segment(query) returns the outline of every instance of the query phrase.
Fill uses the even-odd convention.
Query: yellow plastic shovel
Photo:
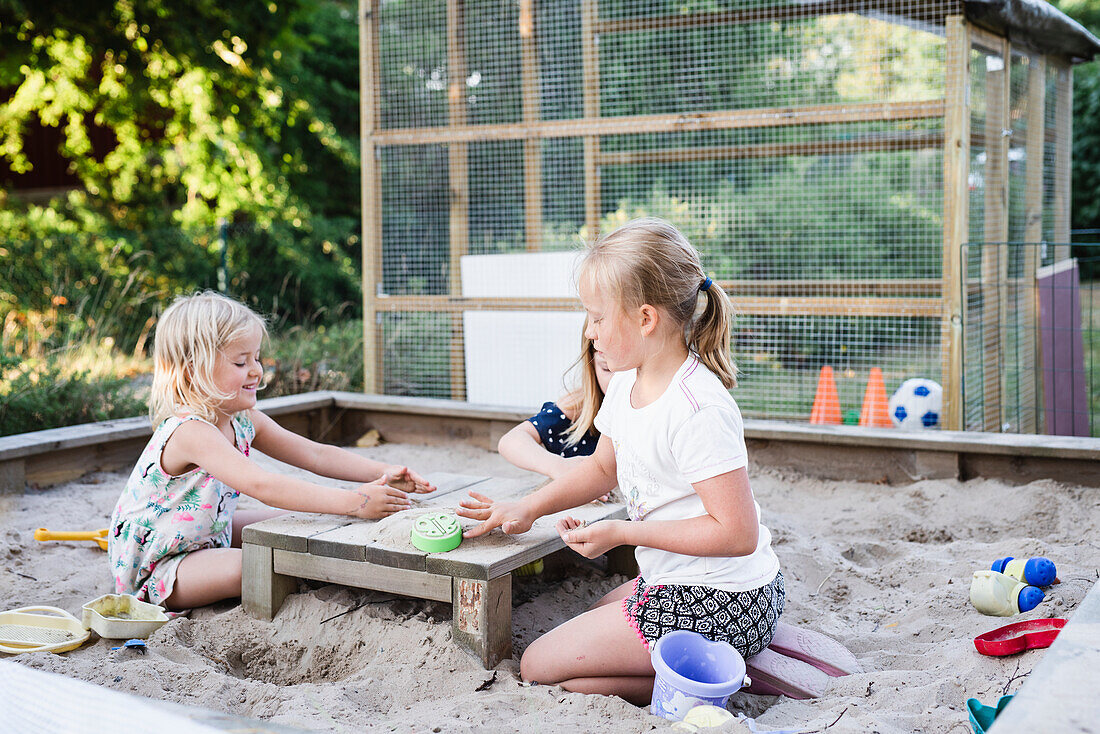
[[[80,541],[86,540],[96,542],[102,550],[107,550],[108,546],[107,535],[108,531],[106,528],[96,531],[50,531],[44,528],[37,528],[34,533],[34,538],[39,541],[50,541],[54,540],[61,541],[65,540]]]

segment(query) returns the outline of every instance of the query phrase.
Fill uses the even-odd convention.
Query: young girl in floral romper
[[[242,304],[213,292],[178,298],[162,315],[156,330],[150,414],[156,429],[126,484],[111,518],[108,551],[117,591],[177,610],[207,604],[241,594],[242,553],[239,542],[242,527],[287,510],[342,514],[363,518],[380,518],[409,507],[406,492],[427,493],[435,488],[405,466],[387,465],[336,447],[317,443],[286,430],[255,408],[261,378],[260,349],[267,330],[262,319]],[[273,458],[323,476],[364,483],[350,491],[269,472],[248,458],[252,445]],[[247,494],[274,508],[237,512],[238,494]]]

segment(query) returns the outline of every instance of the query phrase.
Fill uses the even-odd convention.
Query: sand
[[[826,695],[810,702],[737,693],[729,707],[755,719],[755,729],[844,732],[969,731],[964,701],[972,695],[989,704],[1018,689],[1044,653],[1033,651],[1007,658],[987,658],[976,653],[971,638],[1013,620],[982,616],[971,607],[968,595],[970,574],[998,557],[1044,555],[1056,562],[1061,580],[1037,609],[1015,619],[1071,615],[1100,574],[1098,534],[1100,491],[1045,481],[1017,487],[990,480],[919,482],[905,486],[828,481],[753,465],[749,473],[786,576],[788,598],[784,621],[832,635],[855,653],[866,672],[834,680]],[[557,687],[522,685],[516,661],[505,661],[491,672],[450,641],[450,605],[331,585],[303,584],[271,623],[252,619],[233,601],[194,611],[189,618],[175,619],[148,638],[148,655],[108,651],[116,643],[94,637],[80,649],[65,654],[35,653],[12,658],[31,668],[63,674],[125,692],[318,731],[565,732],[667,730],[670,724],[616,698],[568,693]],[[0,499],[0,610],[36,604],[56,605],[79,615],[81,605],[113,589],[104,552],[91,543],[40,543],[32,540],[35,527],[63,530],[103,528],[127,474],[95,473],[69,484]],[[581,611],[624,579],[567,551],[552,558],[542,576],[514,579],[513,644],[517,655],[538,635]],[[521,476],[498,455],[466,446],[428,447],[395,444],[356,450],[384,461],[405,462],[421,471]],[[723,731],[750,731],[746,722],[725,724]]]

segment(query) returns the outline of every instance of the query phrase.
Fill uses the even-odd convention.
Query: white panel
[[[568,297],[575,296],[574,271],[582,250],[569,251],[483,255],[470,255],[461,257],[461,279],[463,295],[469,297]]]
[[[558,399],[567,388],[563,376],[579,355],[584,313],[580,310],[573,312],[487,311],[466,311],[463,315],[467,400],[472,403],[519,407],[534,411],[545,401]],[[463,256],[461,262],[463,295],[470,297],[575,297],[574,273],[581,251],[563,251]],[[569,389],[576,383],[570,380]]]
[[[472,403],[519,407],[535,411],[544,401],[558,399],[565,390],[563,375],[579,354],[584,312],[546,312],[468,311],[463,314],[464,321],[467,400]]]

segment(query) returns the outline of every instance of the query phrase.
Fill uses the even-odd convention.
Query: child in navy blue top
[[[516,426],[503,436],[498,443],[498,452],[516,466],[543,474],[553,479],[566,473],[576,462],[593,453],[600,436],[593,424],[602,402],[611,374],[602,355],[596,352],[591,341],[582,336],[582,351],[577,363],[581,366],[581,386],[554,402],[545,402],[537,414]]]

